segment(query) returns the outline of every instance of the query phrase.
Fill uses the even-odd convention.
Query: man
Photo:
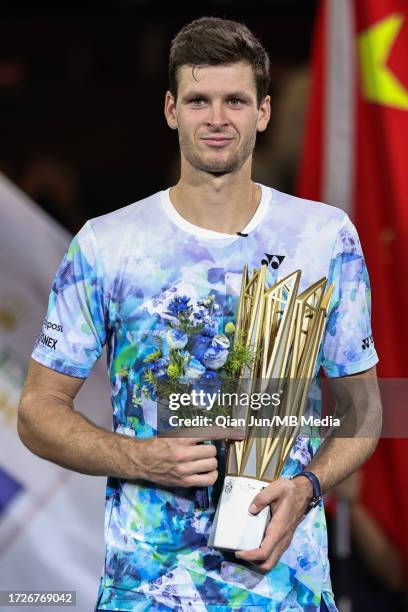
[[[74,239],[53,284],[47,316],[55,331],[40,336],[32,357],[19,412],[19,434],[24,443],[37,455],[82,473],[108,476],[106,503],[106,559],[97,602],[98,610],[304,610],[335,609],[331,592],[322,501],[309,509],[319,483],[324,493],[362,464],[375,448],[380,412],[378,398],[365,383],[358,394],[351,394],[346,379],[359,372],[364,380],[375,377],[376,354],[370,336],[368,277],[355,229],[341,210],[318,203],[302,201],[251,181],[251,161],[257,133],[266,129],[270,117],[269,60],[261,44],[242,24],[216,18],[202,18],[187,25],[173,40],[170,55],[170,87],[165,99],[165,115],[170,128],[178,131],[181,159],[181,176],[177,185],[115,212],[89,221]],[[273,514],[260,549],[226,555],[207,546],[214,510],[213,487],[218,475],[215,445],[199,444],[203,439],[175,439],[156,437],[155,402],[144,393],[144,376],[151,353],[157,349],[157,329],[159,322],[189,308],[197,312],[208,297],[218,306],[218,332],[210,320],[201,336],[205,345],[234,318],[243,266],[257,267],[269,255],[269,283],[301,267],[303,288],[326,275],[335,287],[320,362],[327,376],[338,378],[332,386],[343,411],[350,406],[377,430],[372,438],[330,438],[317,453],[319,440],[299,438],[280,478],[255,497],[252,513],[271,503]],[[112,391],[113,433],[100,429],[72,409],[74,398],[106,343]],[[209,487],[210,505],[197,504],[197,489]],[[165,373],[168,366],[164,349],[157,369]],[[290,479],[307,465],[309,475]]]

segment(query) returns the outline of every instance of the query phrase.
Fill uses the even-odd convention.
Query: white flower
[[[201,377],[201,375],[205,373],[205,368],[201,363],[201,362],[194,358],[192,358],[189,362],[185,369],[185,376],[190,379],[193,379]]]
[[[174,328],[167,331],[165,335],[169,349],[183,349],[186,345],[188,341],[187,335],[179,329]]]
[[[224,350],[230,348],[230,341],[226,335],[224,334],[218,334],[212,339],[212,343],[211,343],[214,348],[220,348]]]
[[[203,357],[203,361],[206,367],[212,370],[217,370],[223,366],[226,362],[229,354],[229,350],[225,350],[212,346],[205,351]]]

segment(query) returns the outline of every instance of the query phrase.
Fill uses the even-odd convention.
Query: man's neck
[[[231,174],[226,174],[222,176],[212,176],[208,174],[201,177],[195,176],[190,178],[182,175],[177,185],[170,190],[170,198],[173,205],[179,214],[189,222],[200,227],[225,234],[234,234],[243,230],[253,216],[259,204],[261,197],[261,189],[252,181],[247,173]]]

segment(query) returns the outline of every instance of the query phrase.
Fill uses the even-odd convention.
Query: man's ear
[[[257,129],[258,132],[262,132],[266,129],[270,119],[271,111],[271,107],[270,102],[271,98],[268,94],[261,103],[258,110]]]
[[[176,103],[174,97],[170,91],[167,91],[165,96],[164,107],[164,113],[168,124],[171,129],[177,129],[178,125],[176,111]]]

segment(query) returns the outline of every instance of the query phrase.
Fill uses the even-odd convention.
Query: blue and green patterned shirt
[[[228,235],[193,226],[176,212],[166,190],[114,212],[88,221],[72,242],[58,272],[51,291],[45,323],[32,356],[43,365],[70,376],[86,378],[106,344],[113,405],[113,431],[144,440],[156,434],[156,403],[142,393],[145,358],[155,350],[155,336],[163,320],[170,316],[177,297],[196,305],[211,294],[218,306],[216,326],[213,319],[200,336],[204,346],[235,317],[243,265],[259,268],[262,260],[268,261],[268,285],[298,269],[302,269],[301,291],[325,275],[335,286],[318,362],[328,377],[346,376],[366,370],[377,362],[370,324],[370,292],[368,276],[356,230],[345,213],[338,208],[300,199],[261,185],[262,195],[257,211],[243,232],[249,236]],[[297,528],[291,544],[272,571],[264,575],[232,556],[206,546],[215,510],[212,498],[208,509],[198,507],[194,489],[161,488],[150,482],[108,478],[106,495],[105,562],[96,606],[102,610],[171,610],[184,611],[226,610],[318,611],[322,595],[331,611],[336,610],[331,591],[324,510],[322,504],[309,512]],[[284,477],[296,473],[309,463],[319,446],[319,439],[298,437],[285,467]]]

